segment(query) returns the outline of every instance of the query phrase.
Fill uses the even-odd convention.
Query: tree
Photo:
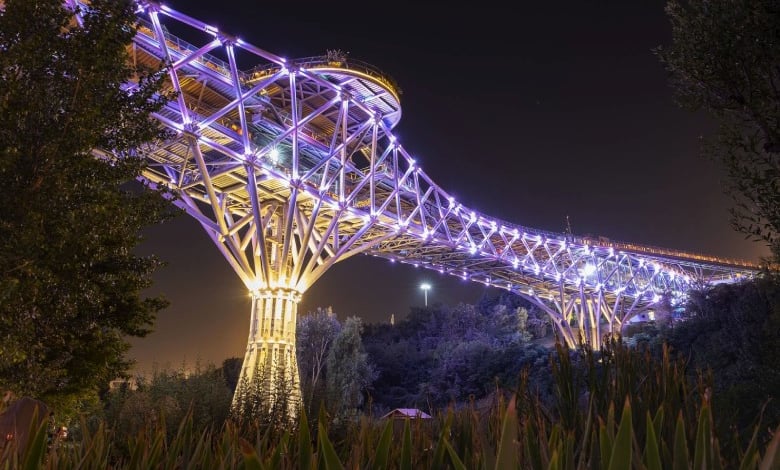
[[[138,256],[132,251],[141,241],[140,230],[173,215],[161,191],[141,190],[136,182],[145,164],[136,151],[141,144],[165,136],[149,114],[161,108],[168,97],[157,94],[165,77],[158,71],[140,70],[128,61],[128,48],[137,29],[132,0],[92,0],[80,26],[60,0],[6,0],[0,15],[0,225],[0,388],[59,402],[107,387],[109,380],[124,374],[131,363],[125,356],[128,336],[142,337],[149,332],[157,312],[168,304],[162,297],[142,297],[142,291],[151,285],[151,275],[162,263],[155,257]],[[96,159],[92,149],[105,149],[113,158]]]
[[[385,324],[372,324],[366,325],[362,339],[370,361],[378,372],[378,376],[373,385],[372,402],[379,409],[391,409],[399,407],[414,407],[423,408],[426,403],[425,398],[419,394],[420,385],[430,376],[434,361],[433,352],[423,347],[417,331],[407,327],[407,318],[395,325]]]
[[[734,228],[752,238],[766,242],[776,258],[780,256],[780,128],[780,3],[776,0],[669,0],[666,11],[672,25],[672,44],[667,47],[658,47],[655,52],[670,73],[677,101],[685,109],[706,111],[717,119],[719,126],[717,137],[706,144],[705,153],[724,163],[728,174],[727,189],[736,201],[731,214]]]
[[[686,308],[686,319],[667,332],[667,343],[690,363],[690,371],[711,369],[715,372],[714,377],[713,403],[715,414],[724,423],[739,430],[743,439],[750,439],[755,418],[765,403],[764,422],[772,429],[780,423],[780,405],[777,401],[780,384],[780,282],[774,275],[754,280],[735,284],[723,284],[707,289],[692,292]]]
[[[307,411],[310,416],[315,416],[314,409],[318,405],[315,401],[315,396],[321,392],[321,384],[320,380],[325,370],[326,360],[332,344],[342,328],[337,318],[330,309],[326,310],[317,309],[317,311],[299,318],[296,327],[297,357],[301,383],[301,389]]]
[[[478,306],[462,303],[452,307],[440,304],[427,308],[413,308],[405,318],[394,325],[382,324],[366,326],[362,339],[371,362],[379,374],[374,384],[373,402],[378,408],[415,407],[427,409],[473,398],[480,399],[495,389],[496,381],[505,386],[514,385],[523,366],[536,360],[539,355],[537,349],[529,347],[530,336],[523,326],[528,317],[528,302],[517,296],[500,294],[494,297],[483,296]]]
[[[275,358],[271,355],[266,355],[265,360],[257,362],[250,379],[248,374],[243,374],[239,379],[230,412],[230,417],[236,424],[275,429],[280,431],[284,430],[295,429],[298,410],[300,403],[294,378],[286,371],[288,364],[279,358]]]
[[[231,392],[235,392],[240,379],[241,371],[243,362],[243,358],[239,357],[232,357],[224,360],[223,361],[221,370],[227,387]]]
[[[127,445],[141,430],[158,421],[169,438],[175,435],[189,413],[193,432],[199,434],[207,430],[214,430],[222,427],[229,414],[233,393],[225,383],[224,371],[210,363],[204,364],[198,361],[190,368],[183,364],[180,369],[165,368],[155,369],[149,377],[137,377],[133,384],[125,383],[110,392],[104,401],[104,422],[111,428],[115,438],[112,445],[129,455],[130,449]]]
[[[358,317],[350,317],[345,320],[341,331],[333,342],[326,361],[327,372],[327,382],[328,408],[331,412],[336,423],[343,423],[353,415],[364,403],[364,393],[375,379],[377,374],[369,361],[361,340],[362,322]]]

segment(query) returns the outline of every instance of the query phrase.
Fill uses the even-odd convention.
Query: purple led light
[[[264,177],[287,187],[293,186],[307,193],[302,199],[315,206],[324,223],[329,223],[329,229],[341,236],[342,222],[359,240],[350,240],[357,246],[370,242],[371,237],[380,236],[382,241],[365,252],[388,259],[438,271],[458,276],[462,269],[462,279],[491,284],[492,273],[498,276],[493,285],[524,292],[529,285],[536,285],[540,292],[528,291],[538,298],[549,298],[548,293],[561,291],[561,298],[551,296],[562,303],[571,298],[572,286],[579,282],[587,287],[586,295],[593,295],[593,286],[616,293],[624,292],[621,283],[629,283],[632,296],[640,296],[635,284],[667,287],[678,290],[690,279],[685,274],[689,268],[699,265],[699,259],[688,259],[689,263],[680,265],[679,259],[664,261],[663,252],[631,246],[628,253],[621,252],[620,265],[603,264],[604,260],[615,255],[624,244],[597,244],[592,250],[583,239],[531,229],[519,240],[522,225],[506,225],[463,206],[427,178],[420,182],[420,177],[424,172],[415,159],[402,148],[390,131],[395,123],[393,116],[401,113],[399,108],[389,110],[387,121],[368,103],[370,96],[362,96],[359,100],[342,94],[342,86],[325,81],[313,68],[307,71],[292,64],[287,70],[286,60],[237,39],[226,37],[215,27],[149,2],[149,12],[143,15],[156,21],[156,37],[161,37],[160,20],[175,20],[193,28],[213,44],[197,47],[178,40],[159,41],[147,35],[136,40],[145,47],[158,46],[157,57],[164,60],[172,54],[175,66],[171,78],[174,87],[179,86],[178,77],[205,74],[229,92],[228,98],[236,100],[220,110],[197,118],[198,127],[191,129],[190,102],[171,103],[176,114],[159,115],[159,121],[169,129],[194,131],[187,145],[209,147],[201,158],[207,160],[207,171],[215,170],[215,175],[229,174],[233,169],[227,165],[224,173],[210,165],[213,159],[223,158],[239,169],[231,175],[240,179],[244,160],[250,159],[251,151],[268,153],[269,148],[254,149],[258,140],[247,141],[247,118],[240,119],[244,133],[238,137],[219,124],[224,115],[234,109],[257,102],[270,84],[281,87],[288,96],[296,84],[296,78],[315,84],[316,96],[326,98],[316,112],[296,114],[295,99],[308,100],[305,87],[287,103],[289,114],[281,123],[253,131],[266,133],[270,142],[288,144],[291,139],[291,152],[272,166],[267,157],[256,161],[255,173],[259,173],[263,164]],[[361,141],[371,153],[371,161],[375,166],[363,175],[360,169],[346,181],[340,155],[327,155],[312,147],[310,118],[315,115],[336,120],[334,111],[344,110],[349,104],[357,111],[346,116],[348,132],[373,130],[377,140]],[[201,199],[208,204],[216,204],[227,198],[228,204],[224,207],[213,207],[218,220],[238,220],[236,209],[242,218],[250,215],[239,195],[224,193],[215,198],[214,191],[203,183],[196,187],[182,177],[177,176],[179,169],[171,165],[166,173],[153,174],[158,185],[170,180],[172,185],[179,181],[186,205]],[[258,80],[250,93],[237,75],[234,58],[230,57],[228,63],[217,60],[210,62],[205,55],[215,49],[219,52],[216,56],[233,53],[232,44],[261,59],[260,64],[270,64],[282,71],[269,74],[257,73],[251,78]],[[276,191],[258,185],[252,190],[282,199],[297,191]],[[405,246],[416,243],[433,249],[430,255],[415,251],[403,252]],[[311,190],[298,179],[298,171],[306,171],[309,178],[318,180]],[[330,262],[316,260],[326,268],[340,256],[354,253],[345,248],[332,253]],[[335,140],[364,139],[356,132],[350,136],[333,135],[331,130],[324,132]],[[297,151],[303,152],[307,167],[298,169]],[[252,267],[247,267],[248,273],[238,273],[252,279],[259,277]],[[404,189],[395,184],[405,167]],[[606,285],[597,282],[597,277],[587,276],[600,273],[608,280]],[[643,268],[653,259],[660,260],[660,267],[653,265],[649,271]],[[216,236],[222,250],[231,238]],[[393,175],[386,175],[377,161],[387,167],[392,165]],[[307,228],[295,226],[294,233],[285,235],[299,236]],[[731,272],[719,271],[718,280],[726,281]],[[643,297],[637,308],[644,308],[649,298]],[[352,208],[336,202],[351,199]],[[650,258],[647,262],[639,257],[643,250]],[[284,74],[292,74],[287,81],[278,79]],[[318,228],[322,225],[318,219],[310,224]],[[589,263],[600,266],[590,273]],[[234,226],[228,228],[234,233],[243,229]],[[206,62],[215,70],[209,71],[203,66]],[[307,165],[319,157],[314,168]],[[243,152],[235,150],[242,145],[247,147]],[[500,241],[495,238],[495,231],[500,231]],[[347,173],[356,170],[353,166],[346,168]],[[407,162],[399,161],[398,151]],[[281,276],[271,272],[273,280]],[[205,88],[214,86],[203,81]],[[555,251],[550,244],[559,244]],[[159,16],[150,10],[159,10]],[[674,266],[674,273],[667,266]],[[296,285],[308,285],[305,281]]]

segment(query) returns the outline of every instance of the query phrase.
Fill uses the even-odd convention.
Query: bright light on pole
[[[427,283],[424,283],[420,285],[420,290],[421,288],[424,292],[424,296],[425,306],[427,307],[428,305],[427,294],[430,289],[431,289],[431,285]]]

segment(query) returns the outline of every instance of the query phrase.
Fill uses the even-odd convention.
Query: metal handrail
[[[375,79],[390,89],[396,96],[400,96],[402,92],[401,88],[393,78],[380,70],[375,66],[366,62],[356,59],[341,57],[335,57],[327,54],[296,59],[292,61],[296,66],[309,69],[326,68],[335,68],[360,72]],[[279,66],[275,64],[267,65],[258,66],[245,72],[254,79],[271,74],[279,70]]]
[[[207,67],[228,78],[231,77],[230,67],[228,63],[210,54],[207,53],[195,60],[207,66]],[[193,45],[187,42],[163,29],[165,40],[174,50],[183,54],[188,53],[195,53],[198,49]],[[139,18],[137,32],[146,36],[154,40],[157,40],[152,24],[149,21]],[[247,74],[244,72],[238,71],[239,77],[247,79]]]

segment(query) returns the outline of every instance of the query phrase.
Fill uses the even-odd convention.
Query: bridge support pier
[[[296,325],[297,307],[302,295],[293,289],[277,288],[252,292],[252,307],[248,343],[237,387],[233,399],[232,409],[234,413],[244,416],[258,416],[287,421],[296,419],[300,403],[300,394],[299,375],[296,356]]]
[[[532,292],[528,293],[520,293],[520,295],[538,306],[549,315],[561,338],[570,349],[585,345],[595,350],[601,349],[610,337],[615,338],[621,334],[624,326],[630,318],[641,312],[637,307],[637,299],[630,300],[627,305],[622,294],[613,295],[608,298],[602,290],[588,292],[581,286],[579,291],[567,291],[562,284],[557,292],[550,292],[540,295]]]

